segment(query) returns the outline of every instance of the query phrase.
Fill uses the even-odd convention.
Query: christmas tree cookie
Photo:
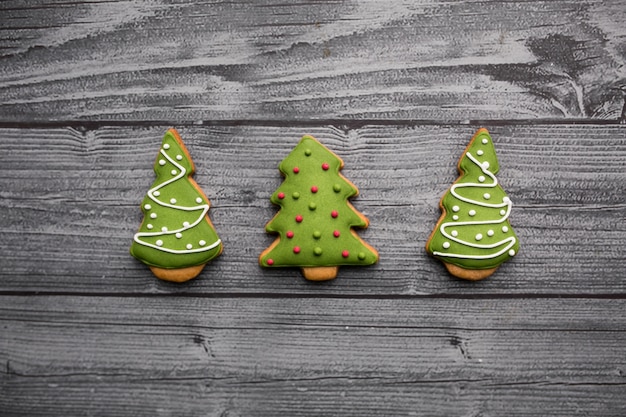
[[[271,195],[271,202],[280,206],[280,210],[265,228],[268,233],[278,234],[277,239],[259,256],[259,264],[264,267],[300,267],[305,278],[316,282],[336,278],[339,265],[370,265],[376,263],[378,259],[377,251],[361,239],[352,228],[357,227],[366,228],[369,223],[367,218],[360,213],[348,202],[348,198],[358,195],[358,189],[339,172],[343,167],[343,161],[314,138],[310,136],[304,136],[296,147],[279,165],[279,169],[285,178],[283,184]]]
[[[441,260],[452,275],[469,280],[479,280],[487,277],[495,272],[499,265],[516,255],[519,248],[519,242],[508,220],[512,209],[512,202],[500,186],[495,174],[500,170],[493,143],[488,131],[484,128],[478,130],[465,150],[458,164],[460,176],[442,198],[440,204],[442,214],[426,245],[427,252]]]
[[[191,177],[195,169],[192,160],[177,131],[172,128],[166,132],[154,165],[154,171],[157,177],[141,203],[141,207],[144,217],[138,232],[134,236],[130,251],[132,255],[149,266],[155,276],[166,281],[183,282],[196,277],[208,262],[222,253],[222,244],[208,216],[209,200]]]

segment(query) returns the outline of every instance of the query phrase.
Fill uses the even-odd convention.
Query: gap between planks
[[[113,121],[75,120],[31,121],[26,122],[14,121],[0,121],[0,128],[29,129],[45,129],[65,127],[70,127],[79,130],[95,130],[105,127],[130,127],[187,126],[215,126],[220,127],[243,126],[294,127],[294,126],[311,127],[336,126],[347,130],[358,129],[368,125],[391,126],[417,126],[421,125],[432,126],[509,126],[522,125],[531,126],[554,125],[589,125],[596,126],[625,124],[624,120],[583,118],[575,119],[555,119],[544,118],[540,119],[499,119],[451,120],[409,119],[291,119],[287,120],[271,119],[207,120],[192,121],[170,120],[143,120],[135,121],[127,120]]]
[[[0,291],[0,297],[18,296],[39,297],[64,297],[68,296],[81,297],[145,298],[171,297],[192,298],[205,298],[226,299],[231,298],[254,299],[321,299],[386,300],[434,299],[485,300],[547,299],[584,299],[607,300],[626,300],[626,293],[478,293],[456,294],[451,293],[433,294],[357,294],[294,292],[285,293],[281,292],[276,293],[260,292],[217,292],[213,293],[181,292],[162,292],[156,293],[136,292],[90,292],[80,291],[76,292],[70,291],[6,291]]]

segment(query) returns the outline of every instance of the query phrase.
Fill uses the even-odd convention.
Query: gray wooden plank
[[[439,262],[427,256],[423,247],[439,215],[438,201],[456,177],[456,163],[476,127],[469,126],[374,125],[346,130],[331,126],[289,127],[258,126],[188,127],[180,129],[197,167],[196,179],[212,201],[210,215],[225,245],[224,254],[206,267],[199,278],[187,284],[175,286],[156,280],[146,267],[128,254],[129,245],[142,217],[138,206],[153,180],[152,166],[165,127],[101,127],[94,130],[73,128],[2,129],[3,150],[0,154],[0,234],[0,291],[33,291],[107,293],[285,293],[390,295],[490,293],[517,294],[625,294],[626,251],[620,243],[626,236],[626,195],[625,191],[626,127],[618,125],[540,125],[490,126],[502,168],[497,177],[515,204],[511,221],[521,241],[521,253],[489,279],[479,283],[468,283],[451,278]],[[264,232],[264,225],[277,212],[268,199],[282,181],[277,166],[306,132],[314,135],[346,161],[344,173],[362,192],[352,203],[371,220],[370,227],[359,234],[380,251],[380,263],[369,268],[341,268],[338,279],[326,284],[309,284],[296,269],[260,269],[256,256],[274,240]]]
[[[559,416],[586,415],[621,416],[626,410],[623,400],[626,387],[626,320],[624,300],[583,299],[399,299],[375,300],[306,298],[266,299],[250,298],[140,297],[0,297],[0,320],[3,336],[0,340],[0,407],[5,415],[131,415],[275,416],[336,415],[471,416]]]
[[[134,1],[78,2],[10,0],[0,3],[0,121],[99,119],[114,120],[165,120],[174,121],[258,119],[429,119],[434,120],[570,118],[618,119],[623,105],[622,92],[611,89],[626,83],[625,0],[491,1],[423,2],[389,1],[278,2],[274,0],[254,1],[171,2],[162,0],[147,3]]]

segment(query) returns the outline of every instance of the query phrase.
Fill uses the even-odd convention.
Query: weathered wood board
[[[624,417],[626,408],[626,124],[626,17],[626,0],[292,1],[257,0],[196,2],[160,0],[62,1],[0,1],[0,416],[279,416]],[[268,198],[282,182],[277,166],[304,134],[313,134],[345,161],[344,175],[362,191],[352,204],[370,219],[370,227],[358,233],[382,254],[379,264],[364,268],[341,268],[338,279],[323,284],[305,281],[297,269],[261,269],[256,256],[274,240],[263,228],[277,211]],[[486,281],[471,283],[450,277],[439,262],[427,256],[423,247],[439,215],[438,201],[457,176],[456,163],[476,128],[486,126],[493,136],[501,166],[498,179],[514,203],[511,222],[521,241],[521,252]],[[212,201],[210,214],[226,249],[197,279],[180,286],[159,281],[127,252],[142,217],[138,206],[153,180],[152,164],[166,128],[179,129],[197,166],[196,179]]]
[[[476,128],[472,126],[408,125],[370,125],[346,130],[331,126],[287,127],[282,126],[184,127],[180,129],[197,166],[197,180],[212,201],[211,217],[224,242],[224,254],[208,266],[196,281],[181,287],[156,281],[145,266],[128,255],[129,244],[142,218],[139,205],[154,178],[152,168],[165,127],[102,127],[94,130],[69,128],[15,129],[0,130],[7,143],[0,154],[2,203],[0,251],[3,277],[0,286],[2,291],[22,291],[110,293],[307,293],[384,295],[492,293],[541,294],[625,294],[626,252],[621,242],[626,235],[626,125],[518,125],[490,126],[502,168],[497,177],[515,204],[511,220],[522,244],[520,253],[486,282],[469,284],[449,277],[440,263],[426,255],[424,245],[439,216],[438,201],[457,176],[456,163]],[[366,268],[341,268],[338,280],[324,284],[307,283],[296,269],[261,269],[257,263],[258,254],[274,240],[263,228],[277,211],[268,199],[282,181],[277,166],[306,132],[314,135],[345,160],[344,175],[360,188],[361,193],[352,203],[370,219],[370,227],[359,234],[380,251],[380,263]]]
[[[100,119],[189,121],[206,120],[411,119],[446,120],[566,118],[618,119],[623,106],[622,93],[615,89],[626,83],[626,9],[624,0],[492,1],[300,1],[172,2],[161,0],[148,2],[134,1],[83,2],[10,0],[0,3],[0,121]]]
[[[547,416],[598,415],[616,417],[625,414],[626,360],[624,349],[626,321],[624,300],[548,299],[444,299],[415,297],[410,299],[246,298],[148,297],[3,297],[0,312],[3,336],[0,340],[0,408],[8,415],[66,415],[150,416],[161,415],[245,416],[307,415],[394,416]]]

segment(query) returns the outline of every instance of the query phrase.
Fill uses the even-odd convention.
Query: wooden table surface
[[[469,417],[548,416],[625,416],[626,410],[626,133],[624,106],[626,79],[626,0],[486,1],[220,1],[7,1],[0,6],[0,416],[460,416]],[[277,166],[304,134],[313,134],[345,161],[344,173],[362,192],[351,202],[372,221],[359,235],[380,251],[380,263],[366,268],[341,268],[338,279],[325,283],[308,283],[296,269],[260,269],[256,258],[273,240],[263,226],[277,211],[268,198],[282,182]],[[521,241],[520,253],[487,280],[471,283],[454,278],[423,247],[439,215],[439,199],[457,176],[456,162],[478,126],[490,129],[501,165],[498,178],[515,205],[510,219]],[[196,179],[212,202],[210,215],[226,249],[196,280],[177,285],[160,281],[127,252],[142,217],[139,205],[154,178],[152,164],[164,133],[169,126],[179,129],[197,166]]]

